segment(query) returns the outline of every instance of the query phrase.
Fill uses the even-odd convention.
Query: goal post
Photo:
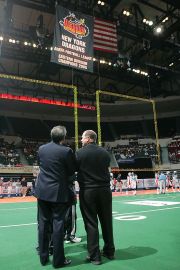
[[[101,126],[101,116],[100,99],[100,95],[105,95],[114,96],[131,100],[135,100],[139,101],[146,102],[152,105],[153,117],[154,126],[155,134],[156,148],[157,154],[158,168],[155,169],[158,170],[160,166],[161,162],[160,153],[160,149],[159,140],[158,129],[157,118],[156,105],[155,101],[153,99],[149,99],[132,96],[121,94],[106,91],[98,90],[96,92],[96,105],[97,123],[98,142],[98,143],[101,147],[102,143],[102,139]]]

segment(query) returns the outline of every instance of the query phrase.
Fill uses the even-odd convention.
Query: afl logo
[[[76,38],[81,39],[84,37],[87,37],[89,34],[89,28],[86,26],[85,21],[86,20],[82,19],[78,20],[75,15],[74,13],[69,13],[69,15],[64,18],[65,19],[59,21],[60,24],[64,29],[65,30],[74,35]]]

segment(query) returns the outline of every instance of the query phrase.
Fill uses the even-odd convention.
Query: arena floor
[[[105,270],[113,269],[118,270],[180,270],[179,254],[180,248],[180,192],[157,195],[154,191],[146,192],[147,194],[141,194],[144,192],[138,191],[138,196],[119,196],[119,193],[114,193],[113,200],[114,235],[116,248],[116,258],[113,262],[103,258],[103,264],[99,266],[95,266],[85,261],[86,253],[86,237],[82,219],[80,214],[79,207],[77,207],[78,215],[78,227],[77,236],[82,237],[82,242],[78,244],[65,244],[65,250],[67,257],[72,258],[72,264],[66,267],[67,269],[82,270],[94,269],[96,267]],[[25,270],[53,269],[52,264],[42,267],[40,264],[39,259],[35,251],[37,241],[36,214],[36,200],[31,196],[26,198],[9,198],[0,200],[0,237],[1,241],[0,264],[2,270]],[[100,240],[101,245],[102,247],[102,240]]]

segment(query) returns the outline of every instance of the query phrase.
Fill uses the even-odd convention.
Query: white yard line
[[[28,226],[37,225],[37,223],[29,223],[25,224],[19,224],[5,225],[0,225],[0,228],[5,228],[18,227]],[[77,218],[77,221],[82,220],[82,218]]]
[[[30,223],[26,224],[22,224],[8,225],[4,225],[0,226],[0,228],[5,228],[16,227],[29,226],[33,225],[37,225],[37,223]]]
[[[24,208],[16,208],[4,209],[0,209],[0,211],[8,211],[21,210],[25,210],[37,208],[38,207],[28,207]]]
[[[113,217],[117,216],[126,215],[137,214],[142,213],[146,213],[159,211],[170,210],[176,209],[180,209],[180,205],[178,208],[178,206],[176,207],[162,208],[150,210],[142,211],[131,212],[118,214],[113,215]]]

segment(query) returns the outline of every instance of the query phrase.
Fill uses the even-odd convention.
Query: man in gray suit
[[[69,206],[69,196],[68,187],[69,183],[68,180],[74,173],[76,164],[74,155],[71,149],[63,145],[66,134],[66,128],[62,126],[56,126],[51,131],[51,142],[40,146],[38,153],[40,171],[37,180],[35,190],[38,206],[38,231],[39,251],[40,261],[42,265],[46,265],[49,260],[49,256],[50,228],[52,228],[53,254],[53,267],[58,268],[70,264],[71,260],[65,258],[64,251],[64,221],[67,210]]]

